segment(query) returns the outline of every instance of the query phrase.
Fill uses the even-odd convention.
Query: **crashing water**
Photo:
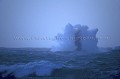
[[[62,33],[58,33],[56,37],[58,44],[58,45],[53,47],[52,50],[53,51],[83,51],[81,50],[87,51],[91,51],[93,52],[96,51],[94,52],[98,51],[98,47],[97,46],[98,40],[96,36],[96,35],[98,31],[98,29],[94,29],[90,30],[88,26],[82,25],[82,26],[79,24],[78,24],[74,26],[69,23],[66,25],[63,35]]]
[[[17,64],[8,66],[4,65],[0,65],[0,72],[7,71],[6,75],[7,74],[14,73],[15,77],[18,77],[16,78],[27,76],[34,73],[38,76],[49,76],[52,72],[54,69],[58,69],[63,67],[63,65],[61,64],[56,64],[49,61],[40,61],[38,62],[32,62],[25,64]]]
[[[47,51],[43,51],[42,49],[38,48],[39,49],[31,48],[27,48],[29,49],[23,48],[19,49],[5,48],[0,48],[0,73],[2,73],[2,76],[6,76],[11,73],[17,78],[28,79],[25,77],[32,77],[32,79],[34,79],[34,77],[38,77],[38,79],[43,79],[41,78],[48,79],[93,79],[110,79],[110,75],[116,73],[120,70],[120,64],[119,62],[120,58],[120,54],[119,56],[120,51],[119,50],[115,51],[112,50],[108,51],[100,49],[97,46],[98,40],[96,37],[96,35],[98,31],[98,29],[89,30],[87,26],[83,26],[79,25],[72,26],[71,24],[66,25],[66,26],[63,34],[59,33],[56,37],[58,44],[58,46],[54,46],[49,52],[48,48]],[[62,40],[59,40],[59,38],[62,38]],[[75,39],[71,39],[71,38],[75,38]],[[76,39],[76,38],[78,38],[80,39]],[[70,36],[70,40],[69,38]]]
[[[33,50],[25,49],[12,49],[14,50],[9,49],[5,49],[1,51],[0,52],[0,57],[1,55],[0,62],[0,72],[2,72],[6,71],[7,72],[2,75],[4,76],[11,73],[14,74],[16,78],[29,79],[26,77],[32,77],[32,79],[34,79],[34,77],[37,77],[38,79],[42,79],[43,76],[44,78],[45,79],[53,79],[55,76],[56,78],[57,79],[86,79],[84,78],[94,79],[95,77],[98,79],[109,79],[110,75],[113,74],[117,73],[119,70],[119,59],[120,61],[119,51],[102,53],[101,52],[97,53],[83,52],[74,51],[64,52],[56,52],[36,50],[32,49]]]
[[[93,57],[92,58],[91,54],[85,55],[87,54],[80,52],[82,53],[74,52],[55,52],[57,53],[49,52],[42,51],[36,52],[37,51],[33,51],[32,50],[33,54],[28,53],[30,52],[29,50],[27,51],[23,49],[24,50],[18,50],[18,48],[15,52],[15,50],[9,50],[9,52],[5,50],[7,50],[6,48],[4,51],[4,54],[6,54],[6,56],[10,54],[12,55],[11,59],[11,62],[12,60],[13,62],[12,57],[13,59],[15,54],[16,56],[16,60],[13,61],[16,63],[11,64],[9,61],[6,63],[9,65],[3,64],[1,64],[0,67],[0,72],[2,72],[6,71],[8,72],[4,74],[7,74],[14,73],[15,77],[19,78],[27,76],[34,73],[35,75],[40,76],[50,76],[54,70],[58,69],[67,68],[74,69],[81,68],[85,67],[86,63],[87,65]],[[34,55],[32,56],[35,56],[28,59],[28,62],[24,63],[21,59],[23,58],[19,58],[20,59],[19,61],[21,62],[15,62],[17,60],[17,56],[19,57],[19,56],[21,57],[26,55],[28,55],[28,57]],[[37,56],[41,57],[37,59],[37,58]],[[31,58],[34,60],[32,61],[31,62]],[[26,61],[26,59],[27,58],[23,57],[25,59]],[[34,57],[35,57],[36,57],[35,59]],[[8,64],[9,62],[10,64]],[[77,54],[74,54],[75,53]]]

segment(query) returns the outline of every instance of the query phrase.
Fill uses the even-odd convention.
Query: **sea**
[[[14,76],[14,79],[120,79],[120,50],[111,50],[104,52],[99,52],[101,51],[96,52],[82,51],[60,51],[54,52],[50,51],[50,48],[5,48],[1,47],[0,50],[0,79],[6,79],[6,77]],[[9,78],[7,79],[11,79],[13,78]]]

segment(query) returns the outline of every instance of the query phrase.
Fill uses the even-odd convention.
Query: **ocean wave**
[[[64,67],[64,65],[62,64],[57,63],[53,63],[49,61],[41,61],[37,62],[32,62],[25,64],[17,64],[8,66],[4,65],[0,65],[0,72],[8,71],[7,72],[6,74],[5,72],[6,75],[12,73],[16,76],[14,77],[20,78],[26,76],[27,76],[34,73],[38,76],[47,76],[51,75],[51,74],[55,69],[59,69]]]

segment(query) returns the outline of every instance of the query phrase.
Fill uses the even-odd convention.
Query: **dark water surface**
[[[0,51],[0,72],[2,72],[6,71],[6,74],[2,74],[2,76],[5,76],[11,73],[18,79],[116,79],[120,79],[115,76],[115,75],[120,72],[120,51],[118,50],[114,50],[107,52],[101,52],[103,53],[98,52],[94,53],[90,52],[76,52],[78,51],[70,52],[50,52],[49,49],[39,49],[35,48],[13,49],[1,48]]]

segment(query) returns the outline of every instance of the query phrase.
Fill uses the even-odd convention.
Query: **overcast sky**
[[[70,23],[73,25],[79,24],[83,25],[87,25],[91,28],[90,29],[94,28],[98,28],[99,30],[97,37],[110,37],[110,39],[104,39],[99,40],[98,46],[103,47],[110,47],[120,45],[120,0],[0,0],[0,47],[50,47],[54,45],[54,41],[50,41],[46,40],[43,41],[39,40],[15,40],[14,37],[18,37],[22,36],[27,37],[36,37],[47,36],[52,37],[56,35],[58,33],[63,31],[66,24]]]

